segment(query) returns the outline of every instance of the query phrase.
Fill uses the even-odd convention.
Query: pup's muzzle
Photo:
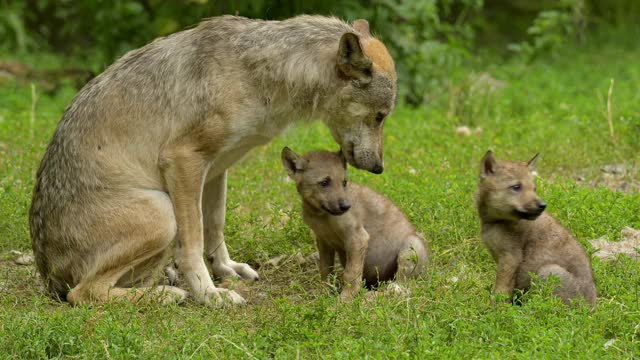
[[[321,207],[330,214],[333,215],[338,216],[343,214],[347,212],[351,207],[351,205],[349,201],[344,199],[340,199],[336,205],[337,206],[321,204]]]
[[[521,210],[514,210],[517,216],[522,219],[529,220],[534,220],[540,216],[545,210],[547,205],[544,201],[536,200],[535,207],[530,208],[523,211]]]

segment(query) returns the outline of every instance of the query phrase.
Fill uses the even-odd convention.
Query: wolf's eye
[[[345,189],[347,186],[347,180],[343,180],[342,184]]]
[[[522,187],[521,188],[521,184],[516,184],[509,187],[511,188],[511,189],[517,192],[518,191],[520,191]]]
[[[328,177],[317,183],[322,187],[328,187],[330,184],[331,183],[331,179]]]
[[[376,121],[378,124],[382,123],[386,116],[387,115],[381,112],[378,112],[376,116]]]

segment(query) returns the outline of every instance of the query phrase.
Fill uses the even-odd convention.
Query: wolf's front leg
[[[334,270],[335,254],[335,250],[330,246],[323,239],[317,238],[316,243],[318,249],[319,259],[318,263],[322,282],[326,282],[329,276]]]
[[[359,226],[349,232],[345,238],[347,239],[345,246],[346,254],[346,262],[343,277],[343,288],[340,296],[342,300],[350,301],[359,292],[363,274],[364,263],[368,247],[369,236],[365,229],[361,226]]]
[[[230,259],[224,239],[223,231],[225,222],[227,175],[226,170],[224,173],[212,179],[205,184],[203,191],[202,205],[203,209],[204,235],[206,257],[210,263],[213,275],[220,278],[233,277],[240,277],[251,280],[258,280],[260,275],[248,265],[244,263],[238,263]]]
[[[216,288],[210,276],[203,257],[204,244],[201,201],[202,193],[202,187],[207,168],[207,163],[198,153],[186,147],[174,146],[163,151],[161,168],[173,205],[178,230],[175,257],[179,269],[188,284],[194,298],[200,303],[212,305],[223,305],[226,301],[241,305],[245,302],[243,298],[235,292]]]
[[[504,299],[510,302],[515,287],[516,279],[516,273],[519,266],[522,261],[522,253],[518,251],[513,251],[511,252],[506,252],[500,255],[497,262],[497,267],[496,280],[491,300],[493,304],[495,301],[495,295],[499,294],[508,298]]]

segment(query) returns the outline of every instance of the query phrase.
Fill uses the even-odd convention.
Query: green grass
[[[617,240],[624,225],[640,229],[640,195],[637,191],[615,192],[606,187],[600,168],[607,164],[625,164],[629,172],[622,181],[638,184],[640,160],[640,69],[637,65],[640,49],[609,45],[566,52],[563,56],[526,65],[515,62],[476,67],[507,83],[505,88],[491,96],[464,97],[466,88],[459,92],[442,91],[427,107],[415,110],[399,107],[385,127],[385,173],[378,176],[351,169],[351,180],[375,188],[399,205],[429,242],[432,262],[427,280],[412,284],[410,297],[381,297],[371,301],[359,298],[351,304],[338,304],[337,295],[322,289],[315,265],[287,260],[280,268],[259,269],[263,279],[244,290],[249,306],[230,309],[209,309],[191,303],[181,306],[118,303],[74,307],[49,299],[38,290],[32,267],[13,267],[8,250],[29,250],[27,215],[36,168],[56,124],[75,91],[66,85],[53,94],[39,94],[31,127],[31,88],[7,79],[0,84],[0,356],[10,358],[68,357],[85,358],[365,358],[632,358],[640,354],[640,263],[623,256],[612,262],[593,260],[599,296],[596,310],[565,307],[544,288],[528,293],[525,306],[489,305],[489,295],[496,267],[479,239],[479,226],[473,202],[479,159],[490,148],[501,158],[525,160],[540,151],[538,190],[552,213],[592,252],[586,240],[602,236]],[[280,254],[310,253],[315,251],[311,233],[302,222],[297,194],[280,165],[279,152],[285,144],[300,153],[313,149],[337,149],[326,128],[318,124],[292,129],[269,145],[256,149],[230,172],[226,238],[233,258],[255,265]],[[606,121],[606,96],[611,78],[615,78],[614,101],[615,146]],[[454,131],[459,124],[483,127],[481,136],[459,137]],[[459,99],[456,113],[448,117],[450,95]],[[44,60],[28,60],[43,67]]]

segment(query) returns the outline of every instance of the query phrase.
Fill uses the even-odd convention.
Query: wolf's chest
[[[343,233],[336,224],[332,223],[331,218],[317,218],[310,216],[306,216],[304,220],[306,224],[310,227],[319,241],[321,241],[332,248],[337,250],[344,251],[346,240]]]
[[[483,226],[481,237],[483,242],[494,257],[499,256],[507,252],[522,251],[525,246],[525,241],[524,237],[511,229],[500,226]]]

